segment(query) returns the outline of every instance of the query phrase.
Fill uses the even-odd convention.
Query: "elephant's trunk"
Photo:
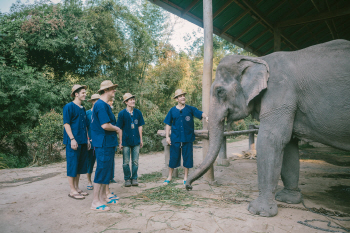
[[[199,178],[208,171],[210,167],[215,161],[218,155],[219,151],[221,147],[222,141],[224,137],[223,135],[224,131],[224,120],[222,120],[217,116],[217,112],[214,111],[209,114],[209,122],[210,120],[209,129],[209,147],[208,152],[204,160],[200,166],[192,173],[189,176],[186,182],[186,189],[188,190],[192,189],[192,185],[191,187],[192,182],[193,182]]]

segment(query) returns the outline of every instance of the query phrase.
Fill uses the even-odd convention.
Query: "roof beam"
[[[200,18],[194,15],[189,12],[182,16],[181,14],[184,10],[184,9],[171,2],[167,0],[151,0],[151,2],[174,14],[198,26],[203,28],[203,20]],[[232,43],[235,39],[236,38],[232,36],[227,34],[228,33],[220,34],[221,30],[216,27],[213,27],[214,33],[215,34]],[[262,54],[258,52],[259,51],[253,52],[253,48],[249,47],[245,47],[243,43],[242,43],[238,41],[234,43],[240,47],[259,56]]]
[[[200,0],[193,0],[190,4],[190,5],[186,7],[184,11],[182,11],[181,16],[185,15],[185,14],[191,10]]]
[[[256,50],[257,51],[264,46],[269,42],[273,40],[273,36],[270,36],[266,41],[257,48],[253,50],[253,54]]]
[[[216,17],[227,8],[230,4],[234,2],[234,0],[227,0],[225,4],[216,11],[213,15],[213,19],[215,19],[215,17]]]
[[[251,0],[242,0],[247,7],[259,18],[269,27],[272,33],[274,29],[274,27],[270,21],[265,17],[263,15],[260,11],[260,10],[255,7],[250,1]],[[299,48],[285,36],[281,33],[281,36],[284,40],[297,49]],[[239,0],[235,0],[236,4],[238,1]],[[244,6],[241,7],[245,8]],[[240,3],[239,5],[241,5]]]
[[[248,32],[262,21],[260,20],[257,21],[247,28],[241,33],[237,36],[235,41],[236,41],[246,34]],[[278,4],[270,10],[267,14],[267,16],[269,15],[276,10],[282,5],[284,4],[285,0],[283,1],[281,1],[280,4]],[[256,4],[258,4],[262,1],[260,1]]]
[[[330,22],[329,24],[328,20],[325,20],[325,22],[330,31],[331,34],[333,39],[335,39],[335,34],[332,28],[331,27]],[[318,12],[321,13],[321,10],[320,10],[315,2],[315,0],[311,0],[312,3]]]
[[[348,15],[350,14],[350,8],[345,8],[347,9],[343,9],[327,12],[318,14],[318,15],[309,16],[301,17],[297,19],[293,19],[282,22],[281,21],[278,25],[277,23],[277,27],[287,27],[297,25],[314,22],[321,21],[338,17]]]
[[[267,32],[270,30],[268,29],[266,29],[264,30],[249,41],[246,43],[246,46],[248,46],[254,42]]]
[[[235,24],[240,20],[251,11],[247,9],[234,20],[227,25],[221,32],[221,34],[225,33],[228,30]]]

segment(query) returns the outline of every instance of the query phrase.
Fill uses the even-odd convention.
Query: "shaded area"
[[[26,184],[51,178],[61,173],[62,172],[52,172],[54,173],[50,173],[37,176],[23,178],[15,179],[11,181],[6,181],[0,182],[0,184],[8,184],[19,183],[19,182],[22,183],[18,185]],[[0,186],[0,190],[2,188],[8,187],[9,186]]]
[[[350,152],[348,151],[344,151],[337,149],[329,147],[323,147],[321,148],[306,148],[300,149],[300,159],[301,159],[322,160],[328,163],[338,166],[350,166]]]

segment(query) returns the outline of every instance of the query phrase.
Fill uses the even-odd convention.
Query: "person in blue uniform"
[[[74,97],[74,100],[63,107],[63,123],[64,125],[63,142],[66,146],[67,175],[70,188],[70,192],[68,195],[69,197],[80,200],[84,198],[89,194],[79,189],[79,182],[80,174],[87,174],[87,165],[86,161],[89,148],[90,150],[90,142],[88,141],[87,124],[88,123],[85,111],[85,108],[81,105],[82,101],[86,99],[86,86],[74,85],[71,93],[71,97]]]
[[[179,89],[175,93],[174,99],[179,103],[170,109],[164,121],[166,125],[166,140],[170,147],[169,173],[167,178],[163,184],[166,185],[171,181],[174,168],[180,167],[181,157],[181,153],[183,158],[184,176],[184,180],[183,182],[185,186],[188,175],[189,168],[193,168],[193,141],[195,140],[194,129],[194,121],[193,117],[200,119],[205,118],[208,123],[208,118],[206,114],[194,107],[185,104],[186,102],[186,93]],[[169,138],[170,132],[171,128],[171,135]]]
[[[97,164],[94,180],[94,197],[91,205],[91,209],[101,211],[107,211],[111,209],[106,204],[118,204],[118,199],[116,195],[109,197],[106,195],[106,191],[109,187],[109,183],[113,176],[113,163],[116,146],[118,146],[118,138],[117,133],[121,133],[120,128],[116,126],[116,119],[108,102],[110,99],[114,98],[117,85],[108,80],[106,80],[101,83],[99,91],[100,95],[100,99],[96,101],[92,112],[91,131],[92,140],[94,145]]]
[[[87,110],[86,113],[88,121],[88,136],[89,136],[88,140],[90,141],[91,147],[89,151],[88,150],[87,166],[88,164],[87,174],[87,178],[88,182],[87,189],[89,190],[93,190],[93,184],[92,186],[91,176],[96,159],[94,148],[91,136],[91,126],[90,128],[92,113],[93,107],[95,103],[100,97],[100,95],[98,94],[93,94],[90,100],[88,100],[92,105],[91,109]]]
[[[138,170],[139,158],[139,150],[143,147],[142,132],[142,127],[145,123],[141,111],[135,108],[135,96],[129,93],[125,93],[123,97],[123,101],[126,105],[125,109],[119,112],[118,117],[117,126],[122,129],[122,144],[118,145],[123,152],[123,168],[125,184],[124,183],[125,187],[138,186],[137,175]],[[130,154],[131,156],[131,171],[130,168]]]

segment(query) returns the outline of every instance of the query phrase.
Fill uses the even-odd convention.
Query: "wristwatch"
[[[71,140],[76,139],[74,137],[69,140]]]

